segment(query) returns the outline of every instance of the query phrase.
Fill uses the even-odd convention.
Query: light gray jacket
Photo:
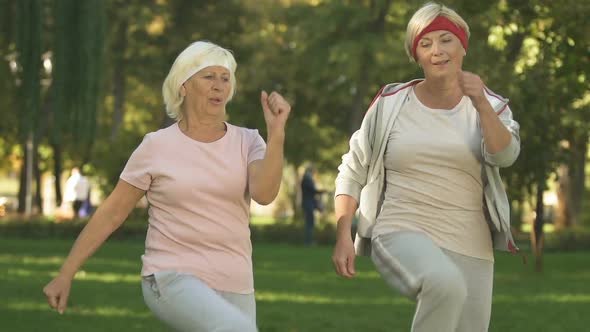
[[[349,152],[343,155],[336,182],[335,196],[348,195],[354,198],[359,204],[359,215],[355,245],[356,255],[369,255],[372,230],[381,207],[384,194],[385,173],[383,158],[389,135],[395,120],[407,97],[411,87],[422,80],[414,80],[406,83],[395,83],[385,86],[371,104],[359,129],[351,136]],[[498,169],[512,165],[518,157],[520,149],[519,124],[513,120],[512,113],[508,105],[508,100],[495,94],[486,88],[485,94],[494,110],[512,135],[511,143],[500,152],[493,154],[488,153],[482,137],[483,168],[482,172],[484,187],[484,208],[486,219],[490,228],[495,249],[513,252],[517,251],[510,229],[510,211],[508,199]]]

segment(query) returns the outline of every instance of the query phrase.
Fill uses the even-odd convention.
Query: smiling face
[[[181,94],[185,94],[184,105],[184,111],[191,110],[198,112],[196,114],[207,116],[221,116],[225,114],[225,108],[231,89],[230,71],[226,68],[222,66],[210,66],[204,68],[195,74],[183,84],[184,89],[181,88]]]
[[[456,74],[461,70],[463,59],[466,53],[458,37],[446,30],[437,30],[424,34],[419,41],[416,50],[416,55],[417,61],[424,70],[425,77],[437,78],[448,77]]]

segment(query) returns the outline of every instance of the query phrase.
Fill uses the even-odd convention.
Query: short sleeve
[[[120,176],[121,179],[138,188],[145,191],[149,189],[152,180],[151,169],[152,164],[151,159],[153,155],[150,133],[144,137],[144,138],[140,145],[135,150],[130,157],[123,171]]]
[[[248,141],[250,142],[248,148],[248,161],[247,159],[248,164],[256,160],[264,159],[265,154],[266,150],[266,143],[260,135],[258,130],[248,130],[247,132],[250,137]]]

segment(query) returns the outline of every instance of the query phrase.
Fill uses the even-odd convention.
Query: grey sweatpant
[[[158,319],[165,323],[176,331],[191,332],[257,332],[256,321],[256,309],[254,293],[248,294],[240,294],[213,290],[198,278],[192,275],[170,271],[163,271],[142,278],[142,288],[145,302]]]
[[[493,280],[493,262],[466,256],[440,248],[425,234],[417,232],[394,232],[378,236],[372,243],[372,259],[377,269],[388,284],[398,290],[404,295],[417,301],[411,332],[488,332],[491,311]]]

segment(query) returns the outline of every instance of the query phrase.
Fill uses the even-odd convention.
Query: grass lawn
[[[54,275],[73,241],[49,240],[29,240],[0,238],[0,288],[2,296],[0,303],[0,331],[166,331],[165,327],[154,319],[142,300],[139,273],[143,242],[125,242],[109,241],[86,265],[73,285],[69,308],[63,316],[50,311],[42,293],[42,287]],[[339,279],[332,271],[330,260],[331,248],[325,247],[308,248],[277,245],[256,244],[254,253],[259,324],[261,332],[280,331],[290,332],[325,331],[343,332],[360,331],[408,331],[413,312],[413,303],[388,288],[373,269],[367,258],[358,259],[358,277],[352,280]],[[533,274],[531,265],[522,265],[520,257],[497,254],[494,301],[491,331],[545,332],[558,331],[590,331],[590,252],[550,253],[545,256],[546,271],[542,274]]]

